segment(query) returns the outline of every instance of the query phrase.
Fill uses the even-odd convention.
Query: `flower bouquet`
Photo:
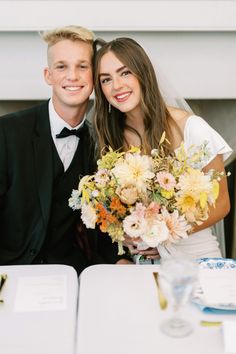
[[[224,174],[212,170],[207,173],[202,172],[201,168],[209,157],[209,152],[206,143],[198,147],[192,145],[186,152],[183,143],[175,153],[166,156],[162,144],[166,140],[164,132],[158,148],[151,151],[151,155],[143,155],[138,147],[132,147],[126,152],[114,151],[110,148],[97,163],[98,169],[95,174],[86,176],[81,179],[77,190],[73,190],[68,204],[73,209],[81,209],[81,218],[87,228],[94,228],[97,224],[103,233],[108,233],[113,242],[118,242],[119,254],[123,254],[123,244],[125,233],[135,241],[140,240],[148,247],[156,247],[178,242],[178,240],[188,237],[188,233],[193,225],[200,224],[208,218],[209,206],[214,206],[219,193],[219,181]]]

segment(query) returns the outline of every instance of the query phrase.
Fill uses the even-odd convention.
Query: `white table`
[[[157,298],[157,292],[151,271],[158,270],[158,265],[141,265],[99,265],[90,267],[83,271],[80,277],[79,304],[79,310],[77,336],[77,354],[197,354],[224,354],[223,336],[221,327],[203,327],[199,325],[199,320],[222,320],[226,318],[236,320],[236,315],[205,315],[194,305],[190,304],[185,308],[185,312],[195,327],[194,332],[186,338],[172,338],[165,335],[159,329],[160,323],[167,314],[167,310],[160,310]]]
[[[4,299],[4,303],[0,305],[0,354],[74,354],[75,350],[75,333],[77,309],[78,287],[78,280],[76,272],[72,267],[61,265],[30,265],[26,266],[0,266],[0,274],[6,273],[8,278],[1,292],[0,297]],[[22,291],[27,288],[29,296],[26,302],[22,298]],[[57,295],[53,296],[52,288]]]

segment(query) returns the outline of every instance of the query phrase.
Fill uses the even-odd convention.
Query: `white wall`
[[[0,0],[0,30],[24,30],[29,31],[48,28],[53,28],[59,24],[64,25],[76,22],[94,29],[98,31],[124,30],[159,31],[176,31],[180,30],[207,31],[231,31],[236,29],[235,17],[236,5],[234,0],[124,0],[58,0],[42,0],[44,1],[30,0],[22,1],[18,0],[14,1],[10,0],[5,1]]]
[[[204,1],[180,1],[176,0],[168,1],[134,1],[116,0],[102,1],[98,0],[74,1],[36,1],[32,0],[24,1],[0,1],[0,46],[1,50],[0,61],[0,100],[46,99],[51,92],[44,82],[42,73],[46,60],[46,48],[37,31],[63,25],[72,24],[79,24],[94,30],[97,36],[109,39],[119,36],[130,36],[138,40],[146,49],[155,63],[159,64],[168,79],[185,98],[236,98],[236,1]]]

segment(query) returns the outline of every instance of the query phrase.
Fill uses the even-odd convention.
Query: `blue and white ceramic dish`
[[[236,268],[236,260],[228,258],[199,258],[201,259],[197,259],[197,261],[199,264],[201,268],[216,269],[231,269]]]
[[[236,260],[227,258],[202,258],[197,260],[201,268],[206,269],[229,269],[236,270]],[[206,304],[204,301],[204,294],[202,288],[199,286],[197,286],[194,292],[192,297],[192,301],[196,304],[203,310],[211,308],[214,309],[235,311],[236,309],[236,303],[227,303],[214,305],[214,307],[210,306],[210,304]]]

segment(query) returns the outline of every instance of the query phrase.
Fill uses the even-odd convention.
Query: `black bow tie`
[[[84,124],[83,126],[77,129],[71,129],[71,130],[65,127],[64,127],[60,133],[56,135],[56,138],[64,138],[69,136],[74,135],[80,138],[81,137],[84,130],[84,126],[85,128]]]

